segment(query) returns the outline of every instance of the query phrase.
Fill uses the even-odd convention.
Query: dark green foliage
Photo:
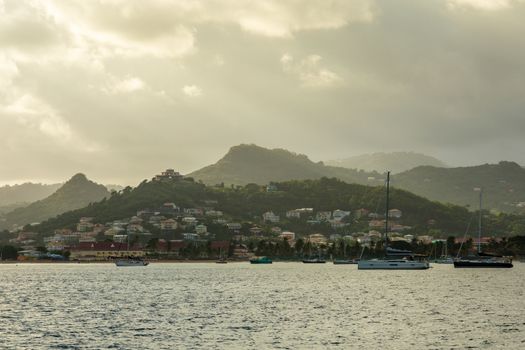
[[[3,261],[4,260],[16,260],[18,256],[18,249],[15,247],[10,245],[6,245],[4,246],[0,246],[0,255]]]

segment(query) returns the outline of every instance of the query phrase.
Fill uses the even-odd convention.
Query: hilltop
[[[231,148],[226,155],[214,164],[203,168],[187,175],[208,184],[245,185],[249,183],[266,184],[275,181],[310,179],[318,179],[322,177],[335,177],[350,183],[366,183],[367,178],[370,174],[360,171],[335,167],[327,166],[320,162],[316,163],[310,160],[306,155],[294,153],[283,149],[269,149],[254,145],[242,144]],[[371,175],[380,175],[376,173]]]
[[[503,161],[497,164],[486,164],[477,166],[450,168],[440,168],[428,166],[418,167],[394,176],[394,185],[414,193],[437,201],[454,203],[460,205],[467,205],[474,209],[478,208],[480,195],[472,190],[477,187],[483,188],[484,197],[483,204],[484,208],[508,212],[524,212],[524,208],[519,203],[525,203],[525,169],[513,162]]]
[[[476,208],[477,197],[472,189],[476,187],[483,187],[485,192],[485,208],[508,212],[524,212],[525,208],[519,203],[525,203],[525,169],[513,162],[501,162],[497,164],[488,164],[477,166],[454,168],[444,168],[432,166],[422,166],[397,174],[393,178],[393,185],[432,200]],[[345,182],[369,185],[378,185],[383,183],[384,175],[379,173],[324,165],[322,162],[312,162],[306,155],[298,154],[282,149],[268,149],[254,145],[241,145],[232,147],[226,155],[216,163],[188,175],[207,184],[245,185],[251,183],[263,185],[275,181],[318,179],[322,177],[337,178]]]
[[[328,165],[345,168],[363,170],[369,172],[377,171],[378,172],[382,172],[389,170],[393,173],[399,173],[421,166],[447,167],[445,163],[436,158],[423,154],[412,152],[398,152],[386,153],[380,152],[378,153],[366,154],[338,160],[332,160],[324,162]]]
[[[1,223],[4,228],[14,225],[23,225],[36,222],[40,222],[68,211],[84,207],[90,203],[99,201],[108,196],[110,194],[105,187],[88,180],[84,174],[76,174],[53,193],[47,197],[30,204],[26,207],[18,208],[8,213],[4,217],[5,221]]]

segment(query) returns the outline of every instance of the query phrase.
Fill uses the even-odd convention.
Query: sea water
[[[323,349],[494,349],[525,349],[525,264],[517,263],[513,269],[456,269],[451,265],[435,265],[427,271],[363,271],[352,265],[277,263],[270,265],[195,263],[153,263],[146,267],[119,267],[109,264],[0,264],[0,348],[11,349]]]

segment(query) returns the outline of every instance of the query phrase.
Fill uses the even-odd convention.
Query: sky
[[[373,152],[414,151],[432,155],[453,166],[481,164],[511,159],[525,165],[525,0],[267,0],[179,0],[92,0],[38,1],[0,0],[0,184],[28,181],[61,182],[80,171],[100,183],[136,184],[168,167],[186,173],[218,161],[234,144],[249,143],[307,154],[314,161],[335,159]]]

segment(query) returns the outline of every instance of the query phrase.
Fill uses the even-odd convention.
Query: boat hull
[[[149,265],[149,262],[144,261],[140,260],[119,260],[115,261],[116,266],[121,267],[128,267],[145,266]]]
[[[421,261],[399,260],[363,260],[358,262],[358,269],[363,270],[424,270],[429,269],[429,263]]]
[[[357,261],[351,260],[334,260],[333,263],[335,265],[346,265],[353,264],[353,265],[357,264]]]
[[[265,262],[257,261],[250,261],[250,264],[272,264],[272,261],[263,261]]]
[[[303,260],[302,262],[306,264],[324,264],[327,262],[323,260]]]
[[[512,262],[494,261],[480,261],[464,260],[460,260],[458,261],[454,261],[454,267],[457,268],[512,268],[513,266]]]

